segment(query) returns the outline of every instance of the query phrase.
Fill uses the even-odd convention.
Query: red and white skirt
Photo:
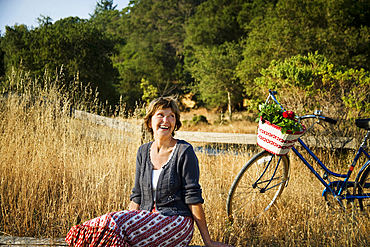
[[[164,216],[156,212],[151,212],[140,210],[132,211],[121,211],[109,213],[86,222],[81,225],[73,226],[68,233],[65,240],[70,246],[114,246],[133,247],[135,246],[156,247],[188,246],[192,238],[194,230],[194,226],[192,218],[178,215],[174,216]]]

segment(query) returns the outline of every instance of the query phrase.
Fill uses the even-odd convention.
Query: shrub
[[[191,127],[201,124],[209,124],[207,118],[203,115],[196,115],[194,114],[193,118],[190,120],[183,120],[182,123],[184,127]]]
[[[358,70],[335,65],[331,63],[322,55],[316,53],[305,56],[297,55],[283,61],[272,61],[269,67],[261,71],[262,76],[255,79],[255,83],[265,96],[269,89],[277,90],[279,99],[283,106],[293,110],[300,114],[312,113],[316,109],[322,110],[324,114],[340,121],[335,127],[331,127],[327,133],[343,136],[353,137],[357,133],[356,128],[353,123],[354,119],[369,116],[370,112],[370,81],[369,72],[362,69]]]
[[[203,115],[194,115],[191,121],[192,126],[193,125],[196,125],[202,123],[208,124],[208,122],[207,118]]]

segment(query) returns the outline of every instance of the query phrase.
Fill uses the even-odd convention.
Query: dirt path
[[[58,239],[42,238],[22,237],[2,236],[0,236],[0,247],[6,247],[4,246],[15,247],[17,246],[22,247],[34,247],[47,246],[64,247],[68,246],[66,242],[65,243],[64,238]],[[193,247],[203,247],[201,246],[190,246]]]
[[[2,236],[0,236],[0,245],[1,247],[5,246],[9,246],[13,247],[16,246],[20,246],[25,247],[25,246],[29,247],[44,246],[68,246],[66,242],[65,243],[64,238],[58,239],[42,238],[22,237]]]

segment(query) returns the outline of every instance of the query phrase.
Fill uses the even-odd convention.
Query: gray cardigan
[[[192,204],[203,203],[201,186],[199,184],[199,169],[198,160],[191,145],[183,140],[178,140],[176,149],[168,163],[164,166],[159,178],[156,193],[156,208],[159,213],[166,216],[180,215],[185,216],[193,216],[187,204]],[[141,210],[151,211],[154,203],[152,192],[152,174],[153,166],[150,159],[150,149],[152,142],[144,144],[140,147],[137,153],[136,167],[135,184],[129,199],[140,205]]]

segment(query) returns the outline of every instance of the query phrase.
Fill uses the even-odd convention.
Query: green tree
[[[210,0],[202,3],[198,8],[194,16],[190,18],[186,26],[186,39],[184,40],[185,52],[185,65],[187,66],[196,63],[194,54],[199,50],[224,44],[226,42],[235,42],[245,35],[243,28],[239,22],[238,16],[243,8],[243,1],[233,0],[232,1],[226,0]]]
[[[192,51],[197,50],[197,46],[201,48],[206,47],[222,45],[226,42],[237,42],[242,38],[248,36],[248,30],[244,28],[254,19],[265,15],[265,11],[269,11],[269,6],[275,6],[277,0],[272,1],[264,0],[207,0],[199,6],[195,15],[191,18],[187,24],[186,29],[187,36],[185,40],[187,55],[192,55]]]
[[[142,79],[142,81],[140,85],[140,87],[143,91],[143,93],[142,100],[148,104],[153,100],[158,97],[158,95],[157,88],[149,84],[149,82],[144,79]]]
[[[7,75],[13,67],[17,67],[21,65],[26,71],[30,71],[33,76],[38,77],[42,76],[46,68],[53,71],[62,67],[67,89],[69,82],[73,81],[75,76],[79,75],[79,80],[85,85],[89,84],[94,88],[98,88],[101,100],[109,100],[113,103],[118,100],[118,96],[115,92],[115,87],[118,77],[118,72],[113,66],[112,60],[110,58],[115,52],[114,47],[118,41],[114,39],[110,36],[93,27],[85,20],[73,17],[69,17],[58,21],[52,24],[50,18],[45,18],[40,21],[40,26],[30,31],[23,25],[11,27],[6,27],[6,33],[0,45],[5,53],[4,60]]]
[[[236,76],[236,67],[240,61],[241,53],[240,47],[234,43],[225,43],[225,44],[211,48],[205,48],[202,50],[195,53],[196,61],[198,61],[190,66],[191,75],[195,78],[196,82],[195,87],[196,91],[199,92],[201,99],[210,107],[222,107],[227,104],[230,120],[232,120],[232,105],[240,102],[242,97],[242,86]]]
[[[243,51],[244,59],[240,64],[238,69],[239,73],[238,75],[246,86],[246,91],[251,98],[255,93],[255,87],[253,79],[257,77],[261,69],[267,67],[272,60],[276,60],[288,58],[295,55],[313,53],[316,51],[324,55],[335,64],[348,66],[359,69],[362,68],[369,69],[370,41],[369,16],[370,1],[334,0],[280,0],[276,6],[271,6],[265,17],[255,18],[245,27],[249,35],[245,38]]]
[[[186,27],[187,37],[184,42],[186,48],[185,53],[185,68],[194,72],[194,66],[199,63],[200,54],[206,50],[210,50],[231,42],[238,43],[248,36],[249,30],[244,27],[253,21],[254,19],[265,17],[266,12],[275,6],[277,1],[255,0],[242,1],[240,0],[209,0],[200,5],[195,15],[189,21]],[[241,101],[242,90],[239,87],[238,97],[234,98],[233,102]],[[196,84],[203,79],[195,77],[198,74],[192,73]],[[206,99],[203,91],[203,95],[200,99]],[[211,104],[208,98],[207,105]],[[218,98],[216,93],[213,98]],[[224,49],[221,46],[220,50]],[[210,98],[213,95],[209,94]]]
[[[218,45],[221,45],[226,42],[236,41],[245,34],[244,30],[239,21],[239,14],[242,10],[245,1],[235,0],[208,0],[201,4],[197,10],[196,14],[190,19],[186,29],[187,33],[186,44],[188,46],[199,46],[206,47]]]
[[[13,28],[6,26],[6,32],[2,40],[1,44],[1,48],[5,54],[4,55],[4,62],[5,74],[9,74],[12,68],[13,67],[17,67],[21,64],[27,67],[31,65],[29,61],[31,60],[31,54],[29,54],[29,48],[27,45],[29,38],[30,33],[26,25],[15,25]]]
[[[90,15],[91,18],[93,18],[97,16],[106,11],[115,10],[117,6],[118,5],[114,5],[114,0],[100,0],[100,3],[98,0],[94,11],[94,14]]]
[[[125,38],[128,44],[120,48],[120,55],[114,58],[115,64],[120,73],[120,81],[119,90],[126,102],[132,103],[141,99],[143,95],[144,89],[139,88],[143,78],[150,85],[157,89],[158,95],[181,94],[185,87],[189,82],[190,77],[184,72],[183,65],[184,56],[183,53],[183,42],[185,35],[184,25],[199,4],[199,0],[164,0],[143,0],[141,1],[131,1],[131,6],[123,10],[122,17],[119,22],[119,28],[118,32]]]
[[[88,20],[93,26],[94,27],[99,29],[104,32],[108,32],[110,34],[114,35],[118,35],[117,29],[118,30],[117,24],[122,15],[120,11],[116,9],[117,5],[114,5],[113,0],[100,0],[100,2],[98,1],[97,3],[93,14],[88,14],[90,15],[90,19]]]
[[[326,56],[333,63],[357,69],[363,68],[369,71],[370,67],[370,1],[366,0],[362,1],[348,0],[340,0],[336,1],[332,0],[327,2],[326,8],[327,12],[326,19],[328,27],[318,30],[317,36],[318,51]]]
[[[279,92],[278,96],[280,101],[286,109],[293,109],[301,114],[310,114],[317,109],[323,110],[326,115],[339,120],[339,126],[328,128],[327,131],[334,132],[340,136],[347,136],[352,137],[357,133],[354,130],[354,119],[368,117],[370,113],[370,72],[363,69],[355,69],[337,65],[327,60],[326,56],[316,53],[314,54],[310,53],[307,56],[297,55],[287,59],[275,61],[274,59],[267,68],[261,70],[261,75],[255,79],[256,89],[261,90],[267,94],[269,88]]]
[[[2,50],[1,45],[2,41],[3,37],[2,39],[1,34],[0,32],[0,81],[4,79],[5,73],[4,58],[5,52]]]

